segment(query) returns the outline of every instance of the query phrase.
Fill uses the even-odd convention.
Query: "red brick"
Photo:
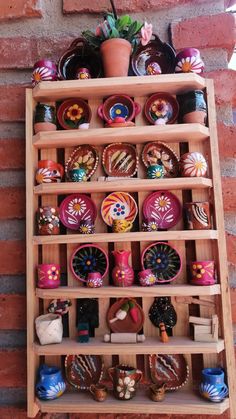
[[[218,70],[206,73],[204,73],[204,77],[211,79],[214,79],[215,93],[216,103],[220,105],[222,104],[231,103],[233,107],[235,104],[236,106],[236,71],[229,69],[221,69],[223,70]]]
[[[226,233],[227,252],[228,257],[227,258],[229,262],[235,265],[236,265],[236,236],[232,235],[228,233]]]
[[[236,178],[230,177],[222,177],[222,191],[223,195],[224,211],[229,212],[235,212],[236,208]]]
[[[0,271],[0,275],[11,275],[24,274],[26,267],[25,263],[26,255],[25,246],[25,242],[20,240],[16,241],[10,240],[6,240],[4,241],[0,241],[0,252],[1,258]]]
[[[26,387],[26,350],[12,350],[10,351],[0,351],[0,381],[3,387]]]
[[[39,5],[39,1],[37,0],[4,0],[0,2],[0,19],[1,21],[13,19],[37,17],[41,17],[42,15],[42,11]]]
[[[11,219],[16,218],[20,219],[25,218],[25,189],[20,187],[11,187],[7,188],[0,188],[0,199],[1,203],[0,210],[0,219]]]
[[[118,1],[120,2],[116,2],[116,9],[118,13],[125,12],[131,12],[144,11],[151,10],[151,11],[164,9],[190,3],[191,5],[192,0],[135,0],[131,1],[123,0]],[[103,13],[109,11],[111,11],[111,7],[109,7],[109,2],[106,0],[63,0],[63,13]],[[206,0],[195,0],[195,4],[201,4]]]
[[[193,47],[202,49],[205,48],[224,48],[232,52],[234,48],[235,40],[235,19],[233,14],[229,13],[222,13],[217,15],[207,16],[199,16],[194,18],[183,20],[179,22],[174,22],[172,25],[172,38],[174,46],[177,50],[188,47]]]
[[[231,289],[230,292],[231,300],[232,316],[232,320],[235,325],[236,323],[236,289]]]
[[[22,139],[17,139],[11,138],[13,139],[0,139],[0,170],[21,169],[25,168],[25,141]]]
[[[0,294],[0,329],[5,330],[22,330],[26,328],[26,298],[24,295]]]
[[[25,117],[25,86],[21,85],[0,85],[0,95],[1,99],[0,104],[0,121],[24,121]]]
[[[225,125],[224,123],[220,122],[217,125],[218,136],[219,146],[219,154],[221,159],[226,158],[236,158],[236,152],[234,144],[235,143],[236,135],[236,126],[234,125]]]

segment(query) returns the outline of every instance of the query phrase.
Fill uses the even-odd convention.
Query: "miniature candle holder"
[[[50,289],[53,288],[58,288],[60,285],[60,265],[56,264],[40,264],[42,265],[38,265],[38,281],[37,286],[40,288]]]
[[[191,278],[190,283],[194,285],[212,285],[216,283],[215,274],[215,265],[214,261],[196,261],[190,263],[190,268]]]
[[[49,206],[44,206],[46,207],[41,207],[39,208],[37,213],[38,231],[39,235],[55,235],[59,234],[60,230],[59,219],[59,212],[58,208]]]
[[[184,206],[185,213],[186,219],[186,226],[188,230],[202,230],[209,229],[211,228],[210,211],[210,206],[209,202],[191,202],[189,203],[185,203]]]

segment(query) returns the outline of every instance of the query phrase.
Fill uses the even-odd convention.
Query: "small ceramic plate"
[[[144,106],[144,113],[148,121],[152,124],[160,124],[158,123],[167,124],[171,124],[175,122],[178,116],[179,110],[179,106],[177,101],[174,96],[167,93],[161,92],[157,92],[159,93],[154,94],[147,99]]]
[[[149,356],[149,363],[152,381],[156,384],[166,383],[166,389],[171,391],[176,390],[180,388],[185,385],[188,379],[189,375],[189,368],[187,364],[186,360],[182,354],[153,354]]]
[[[108,270],[109,263],[107,254],[102,248],[97,245],[85,244],[76,249],[72,255],[70,262],[71,270],[74,276],[79,280],[83,282],[87,282],[87,277],[90,272],[99,272],[103,278],[106,274]]]
[[[134,199],[129,193],[123,192],[115,192],[108,195],[103,201],[101,207],[101,214],[104,221],[108,226],[112,226],[113,220],[118,219],[124,219],[128,221],[133,222],[136,217],[138,210],[137,205]]]
[[[89,179],[95,172],[98,165],[98,155],[96,150],[93,146],[87,145],[81,145],[73,151],[66,163],[65,168],[66,177],[70,180],[70,171],[73,169],[78,169],[82,168],[86,170],[86,178]]]
[[[147,196],[143,203],[142,211],[144,219],[148,221],[153,220],[157,225],[158,229],[162,230],[166,230],[171,228],[175,226],[179,220],[182,214],[182,210],[180,202],[176,196],[170,192],[166,191],[156,191]]]
[[[65,359],[65,372],[67,380],[71,385],[77,389],[82,390],[89,390],[90,384],[96,384],[100,382],[102,378],[104,369],[104,364],[102,356],[98,355],[67,355]]]
[[[78,230],[81,220],[89,220],[95,221],[97,214],[96,206],[90,197],[86,195],[77,193],[79,194],[72,194],[66,197],[62,202],[60,206],[59,211],[60,220],[63,224],[66,227],[73,230]]]
[[[164,177],[177,177],[178,173],[179,159],[176,153],[168,146],[164,143],[160,142],[150,142],[145,145],[142,151],[142,160],[145,166],[148,167],[151,165],[162,164],[164,168]]]
[[[136,301],[137,300],[133,299],[123,298],[124,299],[120,299],[113,304],[109,309],[107,313],[107,323],[112,332],[117,333],[137,333],[142,329],[144,321],[144,313],[141,307]],[[113,322],[110,320],[115,319],[116,315],[116,314],[120,309],[123,304],[129,301],[129,300],[133,302],[134,302],[137,313],[138,321],[136,322],[135,323],[131,316],[129,310],[124,320],[117,320]]]
[[[105,171],[108,176],[125,177],[130,177],[134,176],[137,170],[138,166],[138,156],[136,150],[136,148],[132,145],[124,143],[116,143],[108,145],[104,150],[102,157],[102,163]]]
[[[64,100],[60,105],[57,110],[57,118],[60,125],[63,129],[78,129],[79,125],[85,123],[89,123],[91,118],[91,110],[88,104],[84,100],[77,98],[73,99]]]
[[[141,258],[142,269],[151,269],[153,273],[157,279],[157,283],[167,283],[172,281],[180,274],[181,270],[182,264],[180,256],[176,250],[168,244],[164,242],[157,242],[150,245],[143,250]]]

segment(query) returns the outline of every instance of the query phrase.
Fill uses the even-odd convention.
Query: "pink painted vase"
[[[215,274],[215,268],[214,261],[195,261],[190,263],[190,267],[191,277],[190,283],[194,285],[212,285],[216,283]]]
[[[118,251],[113,251],[112,254],[114,255],[115,261],[115,266],[112,271],[112,278],[115,286],[124,287],[131,286],[134,282],[134,273],[133,268],[129,266],[128,260],[131,253],[130,251],[120,250]]]
[[[38,265],[38,281],[37,286],[40,288],[50,289],[53,288],[58,288],[60,285],[60,265],[56,264],[40,264],[42,265]]]

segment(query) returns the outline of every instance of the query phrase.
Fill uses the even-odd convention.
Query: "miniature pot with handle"
[[[64,392],[66,388],[66,385],[64,380],[60,369],[54,366],[50,367],[46,365],[42,365],[38,371],[39,379],[36,385],[36,393],[39,398],[43,400],[50,400],[55,399],[61,396]]]
[[[123,117],[126,122],[131,121],[139,114],[141,110],[141,106],[136,102],[131,99],[128,95],[112,95],[107,98],[104,103],[99,106],[97,111],[100,118],[108,123],[112,121],[117,117]]]
[[[135,396],[137,384],[141,380],[142,376],[142,371],[138,370],[133,367],[124,365],[117,365],[116,367],[112,367],[108,369],[108,373],[113,383],[113,389],[115,397],[120,400],[129,400]]]
[[[205,398],[213,402],[221,402],[228,394],[228,388],[226,384],[224,382],[224,371],[220,368],[206,368],[202,370],[202,381],[199,388],[200,394]]]

